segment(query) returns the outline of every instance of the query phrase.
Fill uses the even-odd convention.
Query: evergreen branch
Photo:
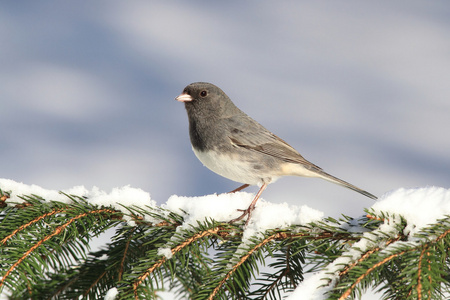
[[[280,299],[284,293],[292,291],[303,279],[304,273],[320,270],[325,274],[332,274],[329,279],[333,286],[329,293],[329,299],[343,299],[360,295],[367,287],[374,286],[384,290],[384,299],[441,299],[447,297],[450,286],[450,217],[439,220],[417,233],[404,234],[412,227],[399,215],[370,214],[365,218],[354,219],[347,217],[337,220],[330,218],[303,226],[296,225],[254,233],[249,237],[245,227],[203,220],[191,225],[186,217],[189,212],[177,214],[158,207],[124,207],[119,210],[92,205],[81,197],[65,195],[74,201],[67,203],[45,200],[34,195],[20,197],[24,200],[23,204],[2,206],[8,198],[0,191],[0,290],[7,287],[13,294],[12,299],[101,299],[110,288],[118,287],[120,299],[155,299],[166,284],[180,296],[191,299]],[[115,235],[105,249],[88,253],[89,236],[99,234],[112,227],[116,227]],[[258,270],[263,264],[275,271],[265,273]]]
[[[373,254],[382,250],[382,248],[378,247],[376,247],[372,249],[363,254],[359,259],[345,267],[340,273],[339,271],[339,276],[341,277],[345,275],[349,272],[356,266],[362,262],[367,259]],[[385,245],[387,246],[395,242],[400,240],[402,237],[400,234],[397,238],[386,241]]]
[[[287,252],[286,250],[286,263],[285,268],[276,278],[269,287],[263,294],[263,300],[270,292],[270,291],[274,289],[282,279],[284,277],[290,273],[290,267],[289,263],[290,259],[290,253],[289,248]],[[293,278],[291,278],[291,281],[294,282]]]
[[[446,230],[435,239],[435,242],[438,242],[443,239],[450,233],[450,229],[448,229]]]
[[[381,266],[385,264],[398,256],[400,256],[411,250],[406,250],[399,252],[391,255],[385,258],[381,261],[375,264],[367,270],[364,274],[357,278],[350,288],[345,291],[339,299],[339,300],[343,300],[350,296],[350,295],[357,285],[365,278],[376,269]]]
[[[10,197],[8,193],[4,193],[0,188],[0,208],[2,208],[6,207],[7,203],[6,205],[6,200]]]
[[[419,258],[418,269],[418,273],[417,275],[418,279],[417,286],[418,300],[421,300],[422,298],[422,270],[423,258],[426,251],[427,251],[428,247],[424,246]],[[429,279],[431,283],[431,277],[427,278]]]
[[[170,250],[173,256],[174,255],[185,247],[202,238],[211,235],[215,235],[221,230],[220,226],[215,228],[211,229],[198,233],[184,241],[185,242],[181,244]],[[158,268],[166,262],[167,259],[164,255],[159,261],[149,268],[142,274],[141,274],[133,284],[133,288],[135,297],[135,299],[139,299],[137,289],[140,284],[156,269]]]
[[[88,296],[89,292],[95,288],[99,282],[107,273],[107,271],[103,271],[105,272],[102,272],[98,278],[94,281],[93,282],[89,288],[85,291],[83,295],[84,297]]]
[[[365,216],[369,219],[383,222],[385,221],[385,218],[381,218],[374,215],[368,214]]]
[[[22,257],[21,257],[5,272],[0,280],[0,289],[5,281],[15,268],[23,262],[26,258],[28,256],[45,242],[58,235],[65,230],[65,228],[77,220],[86,216],[90,214],[111,213],[115,213],[115,211],[108,209],[100,209],[80,214],[74,217],[64,224],[56,228],[53,232],[30,247],[30,249],[24,253]]]
[[[132,242],[132,235],[130,235],[125,245],[125,249],[124,249],[120,265],[118,272],[118,281],[121,281],[124,271],[124,267],[126,259],[128,254],[128,250],[130,246],[131,240]],[[136,229],[134,228],[130,230],[133,232]]]
[[[246,255],[242,256],[241,258],[231,269],[224,277],[215,288],[211,294],[209,295],[208,300],[212,300],[217,294],[221,288],[225,283],[231,276],[231,275],[235,273],[239,266],[240,266],[256,251],[267,244],[268,243],[273,240],[280,237],[280,233],[276,233],[261,241],[261,242],[248,251]]]
[[[309,245],[302,240],[294,240],[282,241],[278,243],[274,243],[274,251],[280,252],[267,256],[276,260],[267,266],[275,269],[274,272],[266,272],[262,274],[262,278],[259,278],[254,285],[259,287],[247,295],[250,296],[254,296],[258,299],[278,299],[282,298],[281,291],[287,292],[287,291],[295,289],[299,283],[303,280],[303,269],[302,265],[305,264],[304,254],[303,252]],[[258,282],[262,280],[262,284]],[[298,250],[303,249],[302,252]]]
[[[57,209],[48,213],[41,215],[25,224],[21,225],[20,227],[15,230],[10,234],[3,239],[0,243],[2,246],[6,244],[7,240],[11,238],[17,234],[19,232],[36,223],[48,217],[56,214],[61,213],[65,211],[65,209]]]

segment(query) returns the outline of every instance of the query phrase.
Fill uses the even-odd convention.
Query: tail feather
[[[331,175],[321,170],[320,171],[316,173],[322,178],[326,180],[342,186],[357,192],[365,196],[375,200],[378,199],[376,196],[351,184],[345,181]]]

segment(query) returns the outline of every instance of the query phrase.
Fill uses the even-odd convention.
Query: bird
[[[238,108],[224,92],[214,84],[206,82],[197,82],[187,85],[175,100],[183,102],[188,115],[190,140],[193,151],[202,164],[214,172],[226,178],[244,184],[231,192],[237,192],[251,185],[256,185],[260,187],[252,202],[247,209],[243,209],[240,216],[230,221],[230,223],[236,222],[247,216],[246,226],[249,222],[253,211],[260,196],[269,184],[284,176],[318,177],[345,187],[375,200],[376,196],[349,183],[325,172],[322,168],[308,161],[296,150],[282,139],[264,127]]]

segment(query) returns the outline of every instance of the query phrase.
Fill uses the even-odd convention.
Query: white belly
[[[231,155],[218,154],[211,151],[198,151],[193,148],[194,153],[197,157],[203,164],[205,166],[214,172],[224,177],[234,181],[246,184],[254,185],[263,184],[263,176],[253,169],[250,163],[247,163],[238,159],[233,159],[233,156]],[[271,180],[272,182],[277,178],[272,178]]]

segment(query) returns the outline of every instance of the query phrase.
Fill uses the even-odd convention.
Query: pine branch
[[[67,201],[60,202],[43,199],[36,195],[23,195],[20,202],[12,203],[7,193],[0,191],[0,290],[7,288],[12,294],[13,299],[33,298],[38,299],[100,299],[113,287],[119,290],[118,299],[156,299],[160,290],[174,290],[180,298],[199,299],[280,299],[301,285],[307,272],[319,272],[323,278],[321,288],[328,299],[356,298],[370,287],[378,288],[385,299],[439,299],[448,293],[450,285],[449,251],[450,247],[450,218],[444,218],[415,234],[404,233],[409,224],[399,216],[369,212],[370,217],[356,220],[345,216],[338,220],[330,218],[304,225],[294,225],[257,232],[249,237],[243,224],[229,224],[209,219],[188,223],[189,212],[175,213],[156,206],[115,208],[95,205],[82,197],[65,195]],[[99,235],[112,228],[116,229],[112,240],[99,250],[91,251],[89,245],[92,237]]]
[[[362,254],[360,258],[349,264],[340,272],[340,278],[332,297],[343,299],[361,293],[358,286],[364,290],[370,285],[381,286],[380,291],[384,291],[384,299],[441,299],[442,295],[448,288],[448,282],[445,277],[448,273],[448,264],[447,260],[450,239],[448,238],[450,219],[446,218],[429,227],[423,232],[416,235],[412,243],[402,233],[407,224],[402,222],[397,227],[398,236],[394,237],[379,233],[377,243],[385,245],[381,247],[374,247]],[[378,218],[386,220],[390,218],[388,215]],[[383,280],[388,284],[382,285]]]

